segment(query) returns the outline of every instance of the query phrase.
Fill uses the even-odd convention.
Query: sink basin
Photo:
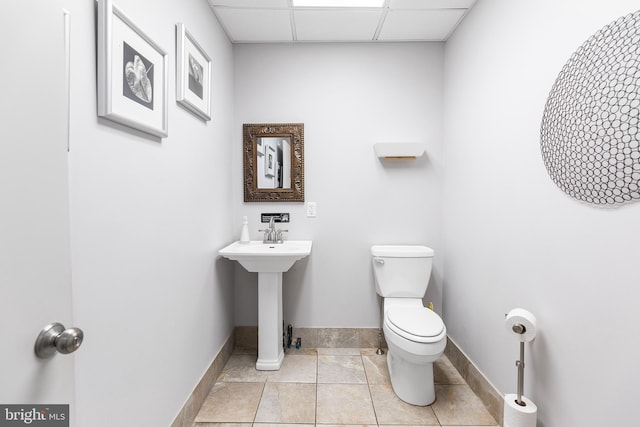
[[[248,272],[268,272],[275,273],[288,271],[296,261],[310,255],[312,246],[312,241],[286,241],[280,244],[266,244],[261,241],[252,241],[248,243],[241,243],[237,241],[218,251],[219,254],[228,259],[238,261]]]

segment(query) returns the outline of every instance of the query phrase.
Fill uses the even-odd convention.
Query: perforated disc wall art
[[[544,163],[553,181],[566,193],[579,200],[599,205],[616,205],[640,200],[640,10],[621,18],[603,28],[587,40],[571,57],[562,69],[553,86],[545,106],[541,128],[541,150]]]

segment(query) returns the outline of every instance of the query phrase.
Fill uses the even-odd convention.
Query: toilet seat
[[[442,340],[445,334],[445,327],[443,321],[436,313],[429,309],[424,307],[395,307],[389,309],[385,314],[385,322],[389,329],[400,336],[411,341],[422,343],[433,343]]]

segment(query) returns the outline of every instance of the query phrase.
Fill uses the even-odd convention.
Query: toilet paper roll
[[[513,334],[522,342],[528,342],[533,341],[536,335],[536,320],[535,316],[526,310],[519,308],[515,308],[508,313],[505,321],[508,331]],[[518,324],[524,326],[525,330],[522,334],[515,332],[513,326]]]
[[[504,417],[504,427],[536,427],[537,417],[537,406],[527,398],[523,396],[522,399],[526,404],[526,406],[521,406],[516,402],[517,396],[516,394],[505,394]]]

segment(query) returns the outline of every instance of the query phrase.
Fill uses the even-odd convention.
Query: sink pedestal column
[[[282,324],[283,320],[282,301],[282,272],[274,273],[260,272],[258,275],[258,359],[256,363],[256,369],[261,370],[279,370],[284,357],[283,342],[283,328]]]

